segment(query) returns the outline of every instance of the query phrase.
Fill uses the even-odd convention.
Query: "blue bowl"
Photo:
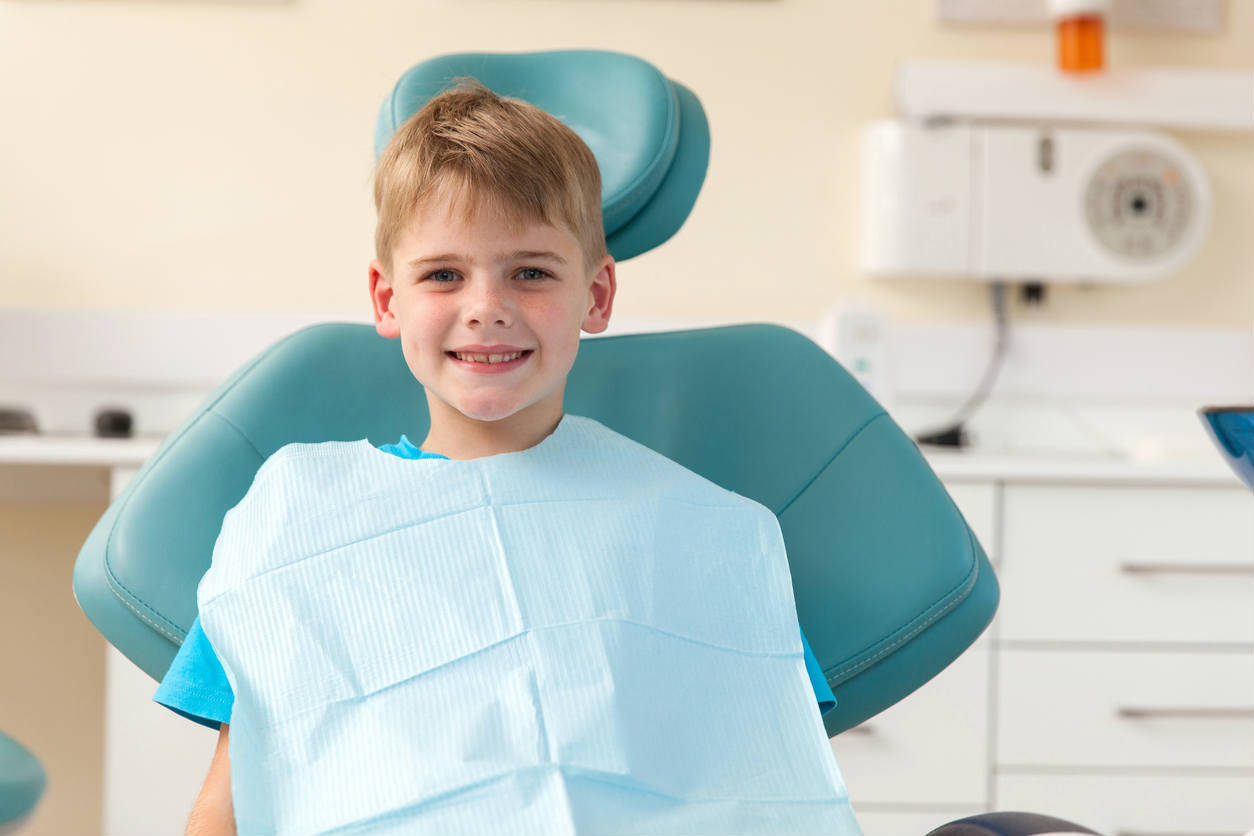
[[[1231,406],[1227,407],[1205,407],[1197,411],[1208,433],[1238,477],[1254,491],[1254,406]]]

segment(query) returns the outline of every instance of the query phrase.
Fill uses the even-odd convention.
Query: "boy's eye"
[[[534,281],[551,276],[548,272],[540,268],[534,268],[526,267],[520,269],[515,275],[527,275],[528,280]],[[447,269],[433,271],[424,277],[433,280],[437,283],[449,283],[442,278],[444,275],[457,277],[457,272]]]

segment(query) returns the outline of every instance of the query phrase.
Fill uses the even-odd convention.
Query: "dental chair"
[[[864,389],[826,352],[798,332],[768,323],[583,339],[565,388],[565,412],[590,417],[776,513],[786,542],[800,624],[838,701],[823,721],[832,737],[894,704],[930,680],[969,647],[992,620],[999,590],[986,554],[916,446]],[[372,325],[330,322],[307,327],[278,341],[222,383],[146,462],[97,523],[77,558],[72,587],[82,611],[119,651],[159,682],[197,614],[197,584],[207,569],[224,514],[243,497],[261,463],[285,443],[367,439],[375,445],[426,437],[429,419],[423,390],[406,365],[398,341],[379,338]],[[376,156],[399,126],[456,76],[471,75],[501,95],[526,99],[561,119],[583,138],[598,158],[603,178],[603,211],[609,251],[620,262],[660,245],[678,231],[696,200],[708,163],[709,127],[697,96],[643,60],[615,52],[581,51],[446,55],[426,61],[406,71],[382,105],[375,131]],[[1039,815],[996,813],[962,819],[932,832],[950,836],[1092,831]]]
[[[0,836],[11,836],[25,825],[42,796],[47,784],[47,777],[43,765],[35,754],[10,735],[0,731]]]

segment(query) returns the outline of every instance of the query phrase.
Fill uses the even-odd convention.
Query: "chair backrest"
[[[661,245],[683,225],[699,193],[708,165],[710,138],[705,112],[696,96],[682,84],[668,78],[650,63],[634,56],[606,50],[562,50],[524,53],[460,53],[428,59],[408,69],[384,99],[376,123],[374,145],[377,158],[397,128],[458,76],[470,75],[501,96],[522,99],[557,117],[582,138],[596,156],[602,180],[602,213],[608,251],[619,262]]]
[[[962,516],[916,447],[866,391],[829,355],[800,333],[774,325],[750,325],[584,339],[565,386],[565,412],[591,417],[726,488],[770,507],[778,516],[787,545],[799,621],[839,703],[823,720],[832,736],[903,698],[944,668],[978,637],[994,614],[999,592],[989,562]],[[142,467],[101,517],[78,555],[73,588],[81,609],[113,645],[155,679],[162,678],[196,614],[196,586],[208,566],[223,517],[243,496],[262,462],[285,443],[367,439],[375,445],[425,437],[429,421],[424,391],[406,365],[398,341],[381,339],[370,325],[326,322],[283,338],[223,382]],[[709,140],[699,102],[638,58],[582,52],[457,57],[436,76],[473,75],[502,95],[510,88],[489,83],[498,71],[537,101],[550,86],[573,87],[583,94],[548,99],[570,126],[588,125],[603,173],[603,194],[622,258],[663,242],[681,226],[704,176]],[[583,121],[602,112],[610,94],[629,102],[633,79],[645,110],[664,98],[681,124],[674,139],[662,106],[648,131],[629,131],[620,148],[606,148],[615,129],[636,122],[632,111],[610,109],[616,119]],[[377,136],[388,136],[423,99],[401,83],[384,104]],[[546,69],[529,76],[521,72],[529,60]],[[592,73],[597,66],[617,68],[603,79]]]

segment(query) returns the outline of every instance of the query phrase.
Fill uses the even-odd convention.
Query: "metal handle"
[[[1155,573],[1225,575],[1254,575],[1254,564],[1197,564],[1175,563],[1123,562],[1120,566],[1120,571],[1129,574],[1150,574]]]
[[[1132,718],[1167,717],[1176,718],[1249,719],[1254,719],[1254,708],[1231,707],[1227,708],[1148,708],[1128,707],[1120,706],[1117,711],[1119,717]]]

